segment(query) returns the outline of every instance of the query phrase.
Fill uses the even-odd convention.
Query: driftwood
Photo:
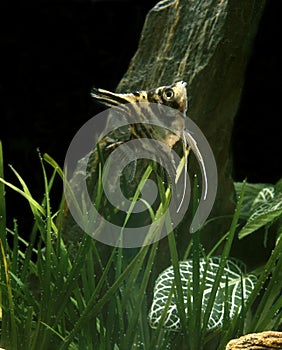
[[[251,350],[278,349],[282,349],[282,332],[266,331],[265,332],[248,334],[236,339],[231,340],[226,346],[226,350]]]

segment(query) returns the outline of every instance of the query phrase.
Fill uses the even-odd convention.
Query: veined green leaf
[[[251,208],[254,201],[258,194],[263,188],[267,188],[272,186],[273,185],[262,183],[255,184],[249,183],[245,183],[245,189],[244,196],[240,212],[240,216],[241,218],[245,218],[247,219],[249,217]],[[237,199],[238,201],[240,196],[243,183],[241,182],[234,182],[234,187]]]
[[[258,193],[251,206],[250,213],[249,217],[246,224],[241,230],[238,235],[240,239],[246,236],[264,226],[270,224],[282,215],[282,192],[276,193],[274,186],[270,186],[264,188]]]
[[[208,323],[208,332],[223,326],[224,314],[224,307],[226,303],[225,289],[228,288],[229,319],[232,319],[235,315],[239,313],[243,303],[248,298],[254,287],[257,278],[253,275],[246,275],[244,272],[245,267],[240,261],[233,259],[228,259],[224,269]],[[155,284],[153,300],[149,315],[150,324],[152,328],[157,328],[160,321],[175,278],[172,265],[160,274]],[[201,314],[204,314],[213,286],[217,271],[220,265],[221,257],[211,257],[208,261],[202,257],[200,260],[200,278],[202,281],[205,270],[206,273],[203,291],[202,306]],[[180,262],[179,269],[181,277],[184,301],[185,305],[188,305],[187,295],[191,296],[190,304],[193,304],[192,295],[193,283],[189,283],[193,278],[193,264],[192,260],[189,260]],[[164,323],[164,327],[173,330],[181,330],[181,325],[180,318],[178,314],[175,295],[173,295],[170,305],[168,309],[166,319]],[[191,293],[186,293],[189,285]],[[186,317],[189,317],[186,306]]]

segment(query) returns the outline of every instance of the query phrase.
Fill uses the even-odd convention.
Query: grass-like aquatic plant
[[[40,157],[45,189],[42,202],[34,198],[30,189],[15,169],[11,168],[20,184],[16,186],[4,179],[2,150],[0,146],[0,312],[1,319],[0,346],[8,350],[85,349],[113,350],[136,349],[223,349],[229,339],[247,332],[277,329],[281,322],[282,298],[280,288],[282,265],[282,242],[281,238],[282,228],[279,224],[280,206],[276,203],[262,213],[264,224],[253,224],[262,218],[258,215],[254,218],[254,212],[259,204],[258,196],[261,188],[257,188],[253,197],[249,196],[251,185],[245,183],[236,185],[238,192],[238,202],[229,231],[222,235],[221,242],[225,242],[221,256],[216,258],[211,253],[205,254],[200,243],[200,232],[193,234],[192,244],[187,244],[185,256],[179,256],[173,231],[167,237],[170,253],[171,266],[158,278],[153,268],[157,258],[158,242],[141,248],[129,261],[123,264],[123,249],[113,247],[107,263],[103,264],[97,242],[87,235],[83,236],[75,254],[62,238],[60,225],[64,204],[56,211],[52,211],[53,184],[64,176],[58,164],[48,156]],[[266,265],[254,273],[258,276],[253,278],[241,271],[230,255],[230,250],[241,219],[245,219],[246,225],[239,237],[255,233],[258,227],[278,222],[276,243]],[[6,227],[5,187],[10,187],[26,199],[35,222],[28,239],[24,239],[16,220],[13,228]],[[152,321],[151,305],[158,302],[151,297],[153,282],[165,285],[161,307],[158,311],[157,323]],[[162,206],[166,207],[169,196],[160,185]],[[174,318],[178,327],[170,327],[170,313]],[[280,190],[278,185],[274,197],[279,202]],[[160,207],[157,212],[150,211],[151,215],[161,216],[162,211]],[[52,168],[52,173],[48,178],[46,170],[47,166]],[[251,287],[247,286],[247,281],[253,282]],[[163,222],[169,229],[170,222]]]

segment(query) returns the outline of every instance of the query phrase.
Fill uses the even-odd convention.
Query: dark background
[[[136,50],[146,14],[158,1],[151,1],[90,1],[75,1],[55,2],[47,1],[30,4],[24,1],[21,5],[11,2],[0,5],[0,51],[1,55],[0,76],[0,114],[1,118],[0,137],[3,143],[6,179],[14,183],[18,182],[6,164],[12,164],[25,180],[35,198],[40,201],[43,193],[43,185],[42,174],[37,152],[38,147],[42,153],[48,153],[62,166],[68,145],[78,129],[94,114],[101,110],[91,101],[90,92],[92,86],[114,90],[119,81],[127,69],[129,62]],[[281,126],[281,1],[268,0],[248,65],[241,104],[235,120],[233,139],[234,180],[243,180],[246,176],[249,182],[276,182],[282,175],[281,155],[282,147]],[[8,218],[17,217],[24,230],[27,226],[28,204],[18,195],[7,189]],[[53,195],[53,207],[59,203],[61,188],[55,188]]]

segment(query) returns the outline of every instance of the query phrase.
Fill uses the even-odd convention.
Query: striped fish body
[[[134,152],[136,155],[141,154],[145,150],[149,151],[147,142],[142,139],[150,139],[159,141],[170,148],[174,147],[184,133],[184,118],[187,108],[187,99],[186,82],[181,81],[170,85],[160,87],[146,91],[139,91],[132,93],[115,93],[102,89],[92,89],[92,96],[96,101],[108,107],[112,107],[114,113],[119,112],[127,117],[128,125],[127,131],[118,129],[114,131],[106,138],[108,145],[103,149],[107,152],[109,149],[113,150],[116,146],[125,141],[134,140],[138,140],[135,150],[129,149],[125,152],[124,157],[131,156],[130,152]],[[127,184],[128,196],[133,195],[138,184],[149,162],[144,159],[132,163],[124,169],[125,180]],[[174,160],[171,152],[167,152],[167,147],[160,147],[158,151],[163,155],[156,160],[157,162],[162,159],[166,166],[175,167]],[[159,166],[155,164],[158,168],[161,176],[166,177],[161,161]],[[113,122],[115,118],[110,115],[109,121]],[[102,143],[106,141],[103,138]]]
[[[118,94],[102,89],[93,89],[91,95],[96,101],[109,107],[113,107],[129,117],[128,119],[131,123],[126,140],[130,139],[151,138],[165,142],[171,149],[179,139],[184,127],[183,119],[177,118],[177,114],[173,114],[173,109],[185,115],[187,108],[187,100],[186,83],[182,81],[170,85],[160,87],[146,91],[139,91],[132,93]],[[171,108],[165,110],[165,114],[162,121],[164,127],[154,127],[152,124],[159,124],[164,110],[158,111],[157,107],[166,106]],[[165,126],[169,128],[178,129],[179,135],[172,134]],[[112,135],[119,140],[124,138],[124,134],[118,134],[116,132]],[[167,115],[171,112],[171,116]]]

